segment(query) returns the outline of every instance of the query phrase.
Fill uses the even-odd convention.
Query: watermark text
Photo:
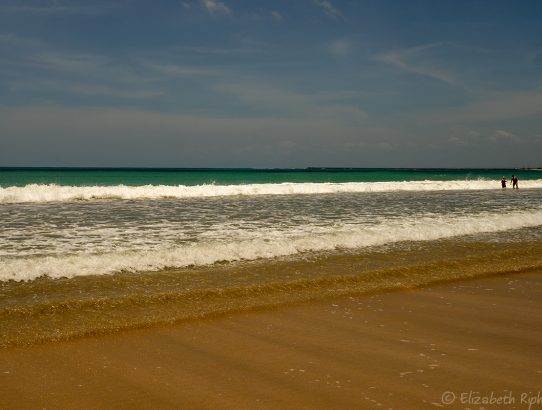
[[[495,391],[483,392],[471,390],[462,392],[452,391],[445,391],[441,396],[441,404],[446,405],[459,404],[463,405],[506,406],[516,405],[523,406],[529,410],[542,409],[542,391],[517,392],[505,390],[506,391]]]

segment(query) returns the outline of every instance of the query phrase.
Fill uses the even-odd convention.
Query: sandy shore
[[[415,290],[313,303],[266,311],[245,313],[168,327],[126,332],[111,336],[0,351],[0,408],[70,408],[85,409],[108,408],[297,408],[371,408],[416,409],[445,407],[466,409],[529,408],[525,400],[532,400],[531,409],[542,409],[542,298],[542,272],[460,282]],[[494,400],[493,404],[483,404],[483,400]]]

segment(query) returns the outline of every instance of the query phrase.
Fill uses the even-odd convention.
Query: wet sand
[[[165,327],[119,333],[114,335],[27,347],[0,350],[0,408],[70,408],[85,409],[108,408],[220,408],[224,409],[257,408],[374,408],[413,409],[436,408],[530,408],[524,400],[539,400],[530,409],[542,409],[542,280],[541,272],[502,276],[451,283],[427,288],[345,298],[254,312],[248,312]],[[454,402],[449,406],[442,401],[444,392],[452,392],[443,398]],[[491,397],[501,403],[482,404]]]

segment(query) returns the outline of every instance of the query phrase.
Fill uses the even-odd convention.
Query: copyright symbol
[[[448,405],[453,404],[456,398],[456,396],[453,392],[449,391],[447,391],[442,394],[441,401],[443,404]]]

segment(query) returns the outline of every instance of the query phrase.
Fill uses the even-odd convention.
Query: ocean
[[[408,287],[462,278],[538,269],[542,268],[542,171],[502,169],[232,169],[68,169],[0,168],[0,346],[38,343],[189,320],[242,310],[262,308],[338,296]],[[500,178],[518,175],[520,189],[500,189]]]

